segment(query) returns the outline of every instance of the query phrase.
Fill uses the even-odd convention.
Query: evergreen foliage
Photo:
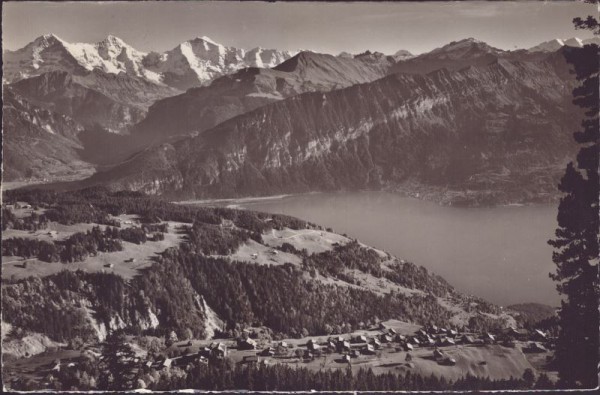
[[[558,227],[554,239],[549,242],[555,249],[553,260],[557,267],[555,272],[550,275],[558,284],[557,289],[563,297],[559,318],[560,330],[556,346],[556,360],[560,378],[560,386],[564,388],[593,388],[598,386],[599,338],[599,311],[600,285],[598,273],[599,245],[599,213],[598,209],[599,187],[599,112],[598,45],[586,45],[582,50],[567,54],[567,59],[573,67],[580,85],[573,91],[574,102],[585,111],[585,117],[581,125],[581,130],[574,133],[574,138],[581,146],[576,163],[570,162],[560,183],[559,188],[564,194],[560,202],[558,213]],[[596,35],[600,34],[600,28],[595,18],[591,16],[584,20],[577,18],[573,21],[577,27],[592,29]]]

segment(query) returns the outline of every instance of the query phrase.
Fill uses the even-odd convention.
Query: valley
[[[500,342],[517,323],[510,313],[479,298],[460,293],[440,277],[412,263],[312,223],[285,216],[225,208],[176,205],[140,195],[93,189],[66,193],[46,191],[5,191],[3,207],[3,327],[7,328],[4,372],[12,388],[46,388],[72,369],[83,369],[98,356],[94,350],[114,340],[109,334],[117,329],[128,336],[124,342],[140,352],[137,361],[148,372],[161,370],[161,355],[179,364],[179,354],[185,363],[213,364],[212,343],[221,342],[226,350],[223,357],[235,364],[257,363],[320,371],[326,369],[345,371],[347,357],[355,375],[369,369],[376,375],[408,372],[428,378],[432,374],[450,381],[460,380],[467,373],[497,381],[521,376],[525,369],[544,372],[550,369],[538,364],[534,369],[524,352],[536,338],[530,337],[514,345]],[[345,351],[327,351],[327,334],[337,334],[346,338],[362,340]],[[261,357],[262,349],[281,343],[288,344],[285,355],[278,352]],[[240,351],[239,343],[248,336],[256,338],[255,351]],[[311,340],[321,345],[309,357],[295,358],[296,349],[304,355]],[[430,356],[437,347],[452,363],[450,367]],[[486,332],[497,334],[499,345],[485,344]],[[65,361],[58,370],[47,369],[48,359]],[[422,335],[431,326],[454,328]],[[406,362],[407,343],[413,343],[412,361]],[[362,337],[375,341],[373,354]],[[38,313],[46,317],[42,324],[34,318]],[[150,340],[162,346],[147,348]],[[60,311],[50,307],[49,302],[60,305]],[[96,238],[99,244],[89,244],[89,238]],[[56,247],[59,253],[43,252]]]

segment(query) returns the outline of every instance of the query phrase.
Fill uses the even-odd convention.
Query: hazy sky
[[[574,30],[571,22],[574,17],[597,13],[597,7],[579,2],[445,2],[405,3],[294,3],[186,1],[182,2],[81,2],[73,3],[13,2],[3,3],[2,43],[7,50],[21,48],[36,37],[48,33],[53,33],[69,42],[97,42],[112,33],[138,49],[146,51],[164,51],[196,36],[207,36],[224,45],[248,49],[256,47],[296,50],[303,49],[335,54],[344,51],[356,53],[369,49],[391,54],[400,49],[405,49],[415,53],[425,52],[454,40],[473,37],[503,49],[526,48],[553,38],[592,37],[591,32]]]

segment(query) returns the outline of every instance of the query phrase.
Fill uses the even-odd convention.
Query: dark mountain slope
[[[19,81],[11,85],[14,91],[27,98],[31,103],[55,112],[66,115],[87,126],[98,125],[116,131],[124,129],[131,124],[142,119],[145,113],[140,106],[119,102],[95,90],[88,88],[80,83],[81,78],[76,77],[66,72],[56,71]]]
[[[373,81],[387,75],[395,60],[380,54],[364,54],[351,58],[342,58],[309,52],[302,52],[273,69],[255,68],[248,68],[217,79],[210,86],[190,89],[186,93],[158,101],[150,109],[147,117],[134,128],[133,134],[143,141],[164,141],[170,137],[203,132],[226,120],[270,103],[305,92],[326,91],[347,87],[355,84]]]
[[[565,81],[557,72],[563,59],[556,58],[533,63],[499,59],[486,66],[471,66],[455,72],[441,70],[424,76],[397,74],[374,82],[325,93],[307,93],[265,106],[221,124],[203,135],[144,152],[126,164],[92,178],[90,182],[106,183],[116,188],[128,188],[180,196],[201,197],[258,195],[317,190],[394,187],[410,178],[421,183],[463,191],[471,190],[490,195],[493,201],[537,199],[554,190],[561,163],[572,151],[571,132],[577,121],[571,101],[572,80]],[[174,153],[163,161],[155,158],[160,150]]]
[[[453,42],[424,54],[399,62],[393,68],[393,72],[398,72],[414,74],[426,74],[436,70],[445,69],[453,71],[458,70],[470,66],[481,66],[490,64],[499,58],[510,53],[490,46],[485,43],[472,38]]]
[[[84,129],[79,123],[67,116],[41,108],[32,104],[9,88],[5,87],[3,97],[3,181],[34,178],[39,180],[61,178],[78,175],[89,175],[93,170],[92,166],[80,160],[78,152],[82,147],[76,136]]]

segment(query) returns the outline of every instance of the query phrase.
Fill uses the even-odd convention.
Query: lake
[[[334,229],[337,233],[346,233],[362,242],[423,266],[443,277],[460,291],[476,295],[501,305],[530,302],[558,305],[560,300],[554,284],[547,274],[554,270],[552,259],[552,249],[546,242],[555,233],[557,209],[555,205],[512,206],[489,208],[464,208],[450,207],[384,192],[355,192],[351,193],[327,193],[296,195],[271,199],[238,201],[237,205],[246,209],[291,215]]]

